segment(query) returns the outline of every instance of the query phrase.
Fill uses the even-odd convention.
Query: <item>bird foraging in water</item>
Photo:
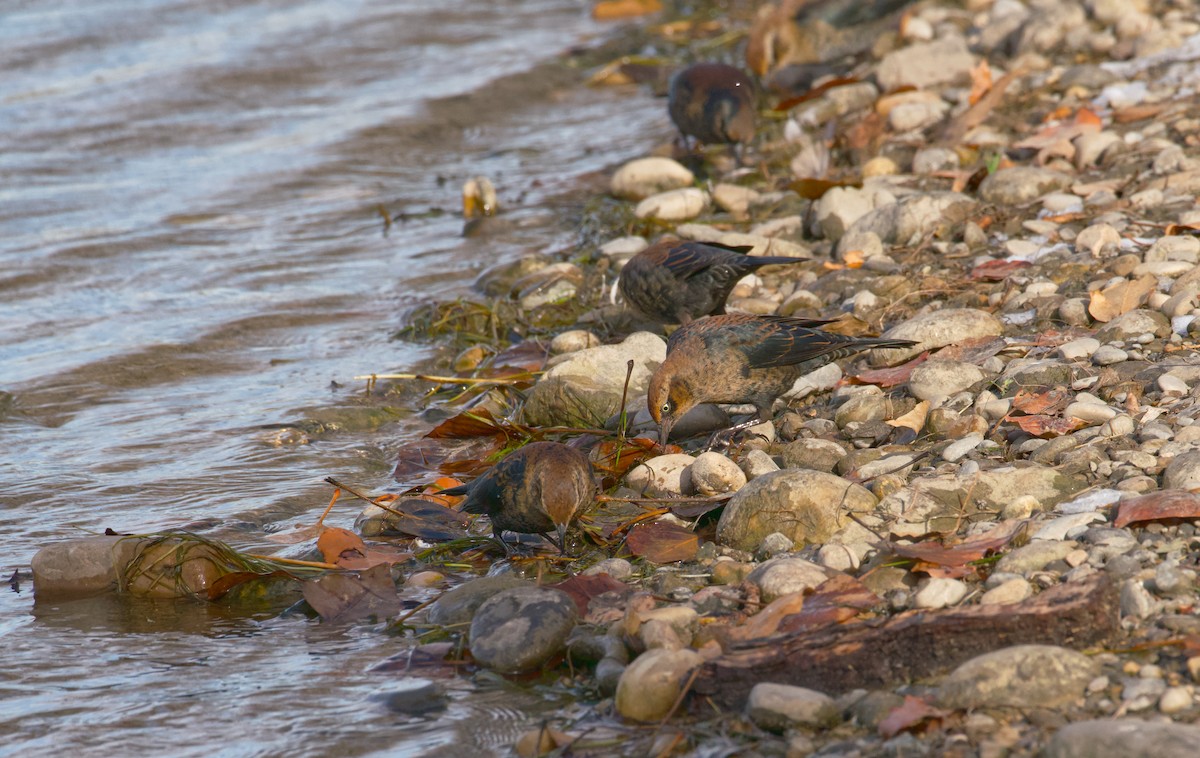
[[[753,81],[746,73],[735,67],[718,63],[697,63],[683,69],[674,75],[670,81],[668,95],[668,112],[673,122],[685,138],[693,137],[703,144],[720,144],[746,143],[753,139],[756,129],[756,96]]]
[[[689,242],[669,239],[657,242],[631,258],[621,270],[618,287],[628,305],[643,316],[665,324],[685,324],[702,316],[724,314],[727,296],[742,277],[766,265],[799,263],[808,259],[797,257],[747,255],[753,246],[728,246],[715,243]]]
[[[814,321],[786,317],[726,314],[693,321],[677,329],[669,338],[666,358],[651,377],[647,397],[648,409],[660,428],[660,444],[665,444],[675,422],[696,405],[704,403],[753,403],[759,420],[769,420],[773,401],[789,390],[800,376],[834,360],[872,348],[905,347],[917,344],[907,340],[849,337],[812,328]]]
[[[566,530],[593,501],[596,489],[590,463],[583,453],[562,443],[544,441],[531,443],[511,453],[481,476],[470,483],[441,491],[444,495],[466,495],[460,510],[471,513],[488,515],[495,537],[510,555],[510,547],[501,536],[503,531],[543,535],[564,552]],[[557,542],[549,535],[556,532]]]

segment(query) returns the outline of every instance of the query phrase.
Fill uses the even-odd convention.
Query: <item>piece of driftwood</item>
[[[834,695],[858,688],[886,687],[942,673],[974,657],[998,649],[1021,644],[1046,644],[1081,647],[1104,640],[1119,629],[1119,606],[1116,589],[1103,573],[1081,581],[1055,586],[1026,601],[1007,605],[972,606],[940,611],[909,611],[892,617],[829,626],[819,629],[736,644],[702,667],[693,690],[728,708],[741,708],[751,688],[760,681],[802,686]]]

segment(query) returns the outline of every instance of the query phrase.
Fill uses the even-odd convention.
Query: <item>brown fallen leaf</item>
[[[805,597],[803,592],[792,592],[777,598],[740,626],[731,628],[727,631],[727,640],[734,642],[747,642],[771,636],[777,633],[780,625],[786,617],[800,612],[804,608]]]
[[[887,388],[906,383],[909,379],[913,370],[928,359],[929,353],[925,352],[905,363],[895,367],[867,370],[863,371],[850,377],[855,383],[876,385]]]
[[[665,521],[657,521],[649,523],[638,524],[631,528],[626,538],[626,544],[633,555],[644,558],[650,562],[660,564],[691,560],[695,556],[699,546],[699,538],[695,533],[683,527]]]
[[[629,586],[607,574],[600,574],[592,575],[578,574],[551,586],[569,594],[576,604],[580,617],[586,617],[591,600],[596,596],[609,592],[627,594],[632,590]]]
[[[350,570],[361,570],[380,565],[388,566],[411,559],[412,554],[387,547],[368,547],[358,535],[348,530],[329,526],[323,530],[317,542],[317,546],[326,562]]]
[[[1183,490],[1163,490],[1122,501],[1119,505],[1114,523],[1114,527],[1121,528],[1133,524],[1182,520],[1200,519],[1200,495]]]
[[[372,616],[383,618],[392,616],[400,610],[400,600],[388,566],[378,565],[359,573],[332,573],[302,583],[303,596],[312,608],[326,621],[347,621]]]
[[[975,266],[969,274],[969,278],[979,281],[1002,281],[1021,270],[1031,267],[1032,263],[1022,260],[992,260]]]
[[[1107,322],[1144,304],[1157,286],[1157,278],[1152,275],[1146,275],[1134,280],[1122,281],[1103,289],[1092,292],[1088,308],[1089,313],[1098,321]]]
[[[790,634],[848,621],[879,605],[882,599],[869,589],[859,580],[848,575],[837,574],[816,587],[806,599],[802,610],[784,617],[778,631]]]
[[[887,425],[897,428],[906,428],[918,434],[924,426],[930,410],[930,401],[926,400],[916,404],[913,409],[899,417],[885,422]]]
[[[1055,437],[1069,434],[1083,427],[1086,423],[1079,419],[1036,414],[1023,416],[1009,417],[1009,421],[1014,423],[1025,432],[1036,437]]]
[[[1023,519],[1013,519],[1001,523],[987,532],[952,545],[941,544],[934,542],[926,542],[909,545],[890,545],[890,549],[894,554],[902,557],[911,558],[931,564],[950,567],[964,567],[969,563],[984,558],[1006,546],[1022,532],[1026,525]]]
[[[1075,396],[1064,387],[1057,387],[1048,391],[1042,392],[1033,392],[1026,390],[1019,390],[1012,400],[1012,408],[1025,414],[1058,414],[1070,404]]]
[[[911,695],[906,695],[903,704],[894,709],[880,721],[878,728],[880,733],[885,739],[889,739],[902,732],[921,732],[935,728],[950,712],[935,707],[925,700]]]
[[[818,200],[831,189],[839,187],[846,187],[861,188],[861,183],[844,181],[836,181],[812,178],[801,178],[788,183],[788,188],[804,199],[813,200]]]

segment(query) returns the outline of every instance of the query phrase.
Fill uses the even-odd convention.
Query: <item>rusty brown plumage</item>
[[[718,63],[697,63],[682,69],[671,78],[668,95],[668,112],[674,124],[685,137],[692,137],[702,143],[711,144],[747,143],[752,140],[756,131],[757,114],[755,85],[749,75],[735,67]]]
[[[557,533],[559,551],[564,549],[565,531],[594,500],[596,487],[589,461],[582,452],[559,442],[533,442],[511,453],[481,476],[468,484],[445,490],[440,494],[467,495],[460,509],[466,512],[487,515],[492,523],[494,534],[508,552],[509,548],[502,536],[503,531],[543,535],[552,540],[550,532]]]
[[[772,405],[802,375],[836,359],[873,348],[910,346],[915,343],[905,340],[849,337],[812,328],[813,321],[785,317],[727,314],[692,321],[675,331],[669,339],[666,358],[651,377],[647,397],[649,411],[660,427],[660,442],[665,443],[675,422],[695,406],[704,403],[753,403],[760,419],[769,419]]]
[[[631,258],[622,269],[618,286],[627,304],[641,315],[664,324],[685,324],[696,318],[724,313],[726,300],[731,290],[742,277],[766,265],[799,263],[808,259],[797,257],[747,255],[753,246],[734,246],[670,239],[657,242]]]

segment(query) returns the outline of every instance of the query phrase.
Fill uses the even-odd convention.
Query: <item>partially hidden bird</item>
[[[748,74],[736,67],[719,63],[695,63],[677,72],[670,81],[668,93],[668,112],[674,124],[685,138],[692,137],[704,144],[724,144],[747,143],[755,137],[757,116],[755,84]]]
[[[543,441],[528,444],[509,454],[485,473],[469,483],[444,490],[438,494],[467,496],[460,508],[464,512],[485,515],[490,519],[495,537],[510,555],[512,550],[501,534],[505,531],[542,535],[555,544],[562,553],[565,549],[565,536],[568,528],[594,500],[596,487],[591,466],[585,454],[562,443]]]
[[[740,279],[763,266],[804,262],[807,258],[778,256],[752,256],[748,254],[753,246],[728,246],[720,244],[666,239],[653,244],[632,257],[621,270],[617,286],[628,306],[646,318],[665,324],[685,324],[703,316],[723,314],[728,295]]]
[[[813,321],[788,317],[741,314],[726,314],[695,320],[677,329],[669,338],[666,359],[654,372],[650,380],[647,397],[648,410],[660,428],[660,443],[665,444],[676,421],[694,407],[703,403],[754,404],[758,420],[768,420],[774,401],[790,389],[799,377],[834,360],[869,349],[910,347],[916,343],[907,340],[850,337],[813,328]]]

